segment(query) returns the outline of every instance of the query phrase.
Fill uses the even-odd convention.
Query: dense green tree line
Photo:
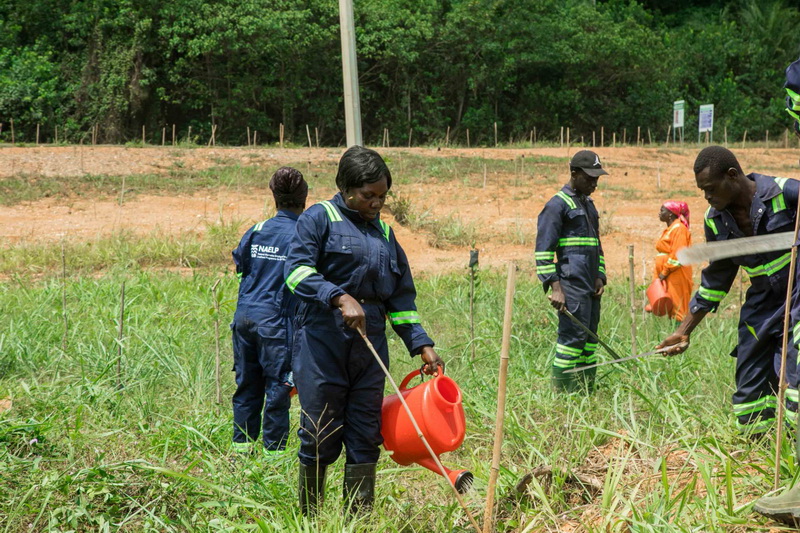
[[[783,68],[800,53],[800,12],[782,0],[695,1],[683,0],[399,0],[355,0],[364,141],[377,144],[388,127],[392,144],[406,144],[410,129],[415,143],[443,139],[447,126],[461,143],[468,128],[473,143],[493,142],[493,122],[497,122],[501,140],[526,138],[534,126],[541,137],[556,138],[561,126],[570,126],[574,138],[604,127],[607,133],[649,127],[662,141],[670,121],[673,100],[687,100],[687,137],[696,135],[696,108],[701,103],[715,103],[717,131],[726,126],[730,135],[740,136],[745,128],[760,139],[766,129],[781,135],[788,122],[782,111]],[[303,144],[306,124],[319,130],[322,144],[342,144],[344,127],[337,0],[7,0],[0,3],[0,123],[15,119],[17,140],[32,140],[37,122],[48,139],[57,125],[70,140],[77,140],[97,124],[100,143],[140,139],[143,124],[153,139],[160,139],[162,127],[176,125],[184,137],[189,126],[206,140],[213,122],[221,143],[246,143],[246,127],[259,131],[259,142],[276,142],[279,122],[285,124],[288,137]],[[10,130],[7,124],[0,135],[7,140]]]

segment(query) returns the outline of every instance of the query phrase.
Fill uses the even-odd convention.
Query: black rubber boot
[[[551,383],[556,391],[563,392],[574,392],[580,389],[579,381],[575,373],[565,374],[564,369],[554,366],[551,369]]]
[[[779,495],[760,498],[754,505],[754,510],[759,513],[773,520],[779,521],[795,527],[800,527],[800,482],[793,487]],[[795,444],[796,456],[798,462],[800,462],[800,423],[798,426]]]
[[[300,462],[299,473],[299,500],[301,512],[307,516],[314,516],[324,500],[325,482],[326,466],[314,465],[305,465]]]
[[[355,514],[370,511],[374,502],[376,471],[376,463],[371,463],[367,464],[345,464],[344,488],[343,495],[344,499],[344,503],[350,514]]]

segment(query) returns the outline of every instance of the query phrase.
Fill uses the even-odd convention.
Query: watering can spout
[[[474,478],[473,474],[466,470],[451,470],[444,466],[444,469],[450,482],[457,490],[461,495],[469,491],[472,485]],[[433,459],[429,457],[430,458],[423,458],[415,461],[420,465],[440,475],[441,475],[441,472]]]

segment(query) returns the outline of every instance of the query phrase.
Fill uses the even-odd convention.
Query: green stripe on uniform
[[[770,262],[756,267],[743,267],[746,272],[752,277],[764,275],[770,276],[776,273],[788,265],[789,265],[791,258],[791,252],[788,252]]]
[[[555,195],[561,198],[569,207],[571,209],[575,209],[576,205],[573,199],[568,195],[562,191],[560,191]]]
[[[708,301],[713,302],[719,302],[728,294],[725,291],[713,290],[700,286],[698,292],[701,297]]]
[[[539,260],[550,261],[554,260],[555,256],[555,252],[551,251],[541,251],[539,252],[535,252],[534,257],[535,255],[535,259]]]
[[[554,264],[551,264],[547,265],[537,265],[536,268],[536,273],[542,275],[547,274],[551,274],[556,272],[556,265]]]
[[[706,212],[704,218],[706,226],[708,226],[712,231],[714,235],[718,235],[718,229],[717,229],[715,221],[708,216],[709,213],[711,208],[709,207]]]
[[[315,268],[309,266],[301,265],[296,268],[286,279],[285,283],[293,294],[298,284],[312,274],[317,272]]]
[[[570,246],[599,246],[599,239],[592,237],[568,237],[559,239],[558,245],[563,247]]]
[[[419,315],[417,311],[401,311],[397,312],[389,312],[388,315],[391,325],[412,324],[417,324],[421,323]]]
[[[328,217],[331,222],[338,222],[342,221],[341,215],[335,205],[330,202],[326,200],[318,203],[323,206],[327,213]]]
[[[385,239],[386,239],[388,243],[390,239],[390,227],[387,223],[382,220],[379,220]]]

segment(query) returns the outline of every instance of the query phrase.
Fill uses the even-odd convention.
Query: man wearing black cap
[[[590,195],[596,189],[599,177],[608,173],[602,168],[598,154],[588,150],[576,152],[570,162],[570,180],[545,206],[538,218],[538,231],[535,252],[537,274],[546,293],[550,289],[549,299],[553,307],[559,311],[566,309],[592,331],[596,333],[600,317],[600,299],[606,283],[605,262],[599,236],[599,216]],[[556,389],[570,392],[583,388],[592,391],[596,369],[592,368],[583,372],[564,374],[567,370],[596,363],[597,342],[566,316],[560,312],[554,362],[552,368],[552,382]]]

